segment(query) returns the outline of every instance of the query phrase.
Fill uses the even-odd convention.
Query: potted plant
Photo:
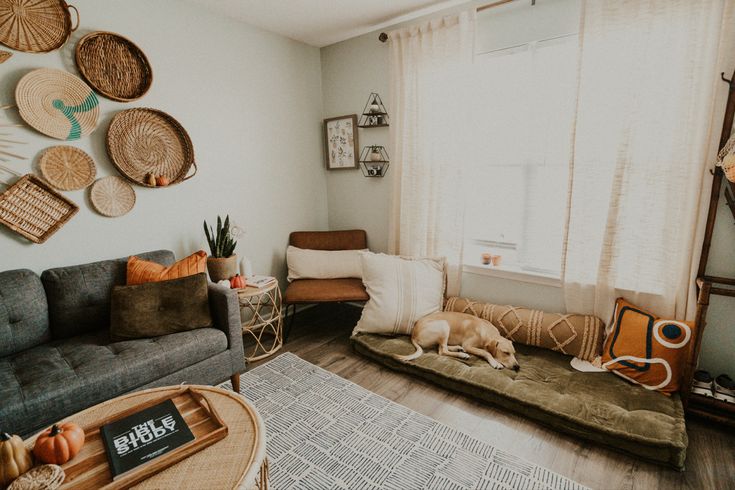
[[[230,226],[229,214],[223,223],[220,216],[217,217],[217,222],[216,233],[204,220],[204,230],[210,248],[211,254],[207,259],[207,266],[210,278],[214,283],[235,276],[238,272],[237,256],[234,253],[237,242]]]

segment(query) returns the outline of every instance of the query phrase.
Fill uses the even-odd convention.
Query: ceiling
[[[425,14],[465,2],[468,0],[189,0],[204,6],[209,10],[316,47],[322,47]]]

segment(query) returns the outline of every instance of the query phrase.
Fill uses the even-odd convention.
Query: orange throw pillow
[[[157,282],[180,278],[206,272],[206,262],[207,256],[206,252],[200,250],[168,267],[150,261],[142,260],[135,256],[130,256],[128,260],[127,269],[127,285],[137,285],[152,282]]]
[[[649,390],[657,390],[666,394],[679,391],[681,379],[693,342],[693,323],[662,319],[633,305],[621,298],[617,298],[611,330],[606,339],[603,350],[602,365],[616,374]]]

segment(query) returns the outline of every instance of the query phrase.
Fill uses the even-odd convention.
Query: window
[[[483,252],[502,256],[501,268],[542,275],[559,277],[567,198],[568,175],[577,87],[577,38],[573,33],[478,55],[475,59],[475,92],[476,144],[476,163],[470,175],[466,214],[464,263],[468,265],[480,265]]]

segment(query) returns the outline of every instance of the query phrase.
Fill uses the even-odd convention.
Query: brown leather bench
[[[286,307],[286,314],[288,318],[284,341],[288,338],[295,314],[296,305],[303,304],[325,303],[355,301],[367,301],[369,298],[361,279],[350,278],[342,279],[301,279],[295,280],[288,285],[284,294],[284,303]],[[367,249],[367,238],[365,230],[342,230],[340,231],[320,231],[316,232],[306,231],[292,232],[289,237],[289,245],[304,249],[336,251],[337,250]],[[288,309],[292,309],[290,315]]]

